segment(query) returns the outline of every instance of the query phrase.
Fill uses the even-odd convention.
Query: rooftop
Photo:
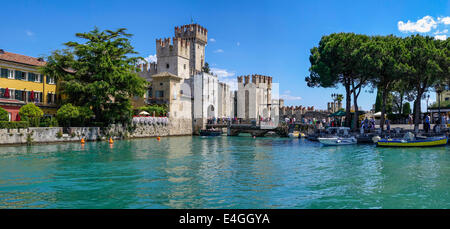
[[[47,63],[41,58],[37,58],[23,55],[9,52],[7,52],[2,49],[0,49],[0,60],[9,61],[7,62],[12,62],[29,65],[34,66],[43,66]]]

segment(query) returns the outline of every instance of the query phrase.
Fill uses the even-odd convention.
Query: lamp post
[[[429,104],[428,106],[429,102],[430,95],[428,94],[426,95],[425,95],[427,106],[427,113],[429,113],[430,111],[430,116],[432,117],[430,110],[429,109]],[[425,116],[424,117],[425,119]]]
[[[440,124],[441,120],[440,103],[440,100],[441,94],[443,90],[443,89],[442,85],[438,83],[435,87],[435,89],[438,95],[438,115],[439,119],[438,123]]]

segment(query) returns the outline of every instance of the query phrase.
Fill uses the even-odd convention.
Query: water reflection
[[[112,147],[106,142],[87,142],[84,146],[78,143],[45,145],[0,147],[0,208],[450,208],[450,180],[446,177],[450,172],[450,157],[448,147],[403,149],[377,148],[371,145],[324,147],[317,143],[301,139],[230,137],[212,138],[188,137],[174,137],[157,139],[141,139],[116,141]]]

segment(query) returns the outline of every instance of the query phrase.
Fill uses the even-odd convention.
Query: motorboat
[[[342,145],[346,145],[357,144],[357,140],[354,136],[350,136],[349,134],[350,128],[346,127],[332,127],[327,129],[328,136],[322,136],[317,138],[319,142],[320,142],[325,145],[331,145],[335,146]]]
[[[317,139],[319,140],[319,142],[325,145],[331,145],[335,146],[342,145],[346,145],[357,144],[357,139],[354,137],[321,137]]]
[[[445,136],[435,137],[418,137],[414,136],[411,132],[407,132],[403,138],[399,139],[384,138],[376,142],[377,146],[382,147],[425,147],[442,146],[447,144],[449,139]]]
[[[219,136],[223,134],[223,131],[220,129],[203,129],[201,130],[200,131],[200,136]]]

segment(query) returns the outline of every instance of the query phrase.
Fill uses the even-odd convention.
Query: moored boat
[[[325,145],[332,145],[336,146],[341,145],[348,145],[355,144],[357,143],[357,139],[354,137],[326,137],[324,138],[318,138],[319,142],[320,142]]]
[[[382,139],[376,142],[377,146],[382,147],[425,147],[442,146],[446,145],[448,141],[447,137],[443,136],[441,137],[434,137],[415,139],[417,138],[411,139],[389,139],[391,138],[383,139]]]

